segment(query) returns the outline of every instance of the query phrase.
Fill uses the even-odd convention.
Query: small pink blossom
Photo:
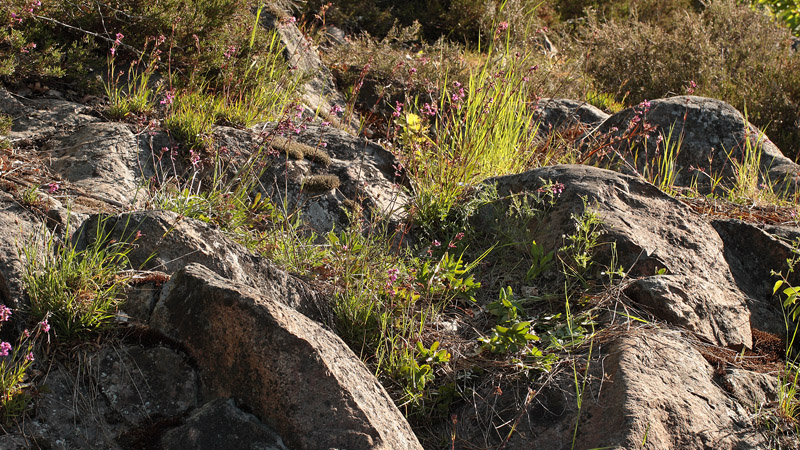
[[[434,240],[432,243],[432,244],[434,247],[438,247],[441,246],[441,242],[437,240]]]
[[[27,362],[31,362],[35,360],[34,356],[32,352],[30,352],[26,355],[25,359]]]
[[[50,182],[52,183],[47,184],[49,194],[53,194],[59,190],[61,188],[60,187],[59,183],[55,182]]]
[[[12,348],[11,344],[8,342],[6,342],[5,341],[0,343],[0,356],[8,356],[9,352]]]
[[[435,116],[438,112],[438,108],[436,104],[425,103],[422,108],[422,114],[430,116]]]
[[[46,319],[42,321],[38,324],[41,326],[42,331],[46,333],[49,332],[50,328],[50,324],[49,324],[47,319]]]
[[[12,311],[6,306],[4,305],[0,305],[0,322],[7,322],[12,314]]]

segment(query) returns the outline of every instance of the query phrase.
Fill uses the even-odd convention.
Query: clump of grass
[[[108,75],[104,85],[109,101],[107,112],[112,119],[121,119],[131,115],[147,113],[151,112],[155,105],[155,99],[161,91],[161,85],[151,85],[150,79],[157,70],[161,52],[159,46],[163,43],[165,38],[148,38],[145,42],[145,50],[140,55],[138,59],[132,61],[128,68],[125,83],[119,83],[123,72],[116,72],[116,51],[124,36],[119,32],[112,46],[108,64]],[[148,44],[152,44],[150,51],[146,52]]]
[[[531,65],[527,56],[512,52],[500,39],[501,29],[489,51],[484,64],[471,71],[467,85],[456,82],[441,89],[442,95],[437,101],[425,103],[412,113],[407,113],[400,124],[402,130],[400,158],[411,179],[415,202],[414,215],[421,224],[429,224],[444,220],[452,209],[463,200],[470,187],[491,176],[515,173],[550,161],[551,155],[541,153],[536,137],[537,127],[534,105],[529,101],[529,75],[537,69]]]
[[[0,135],[7,135],[10,133],[13,123],[13,119],[9,116],[5,114],[0,113]]]
[[[131,248],[127,243],[110,241],[98,231],[97,239],[84,250],[78,250],[72,243],[58,243],[53,233],[47,237],[45,248],[40,250],[34,242],[24,246],[19,252],[24,255],[25,265],[22,280],[30,302],[30,317],[36,321],[49,320],[59,340],[68,341],[84,338],[104,330],[109,326],[118,306],[121,302],[123,289],[128,279],[122,272],[128,265],[127,255]]]
[[[163,124],[172,137],[183,143],[188,150],[205,150],[212,147],[212,135],[219,101],[212,95],[206,94],[199,90],[187,90],[178,92],[174,97],[170,105],[169,110]]]

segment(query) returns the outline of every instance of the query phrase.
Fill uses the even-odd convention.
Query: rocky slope
[[[4,151],[0,168],[0,298],[5,305],[24,310],[22,243],[42,245],[43,228],[83,249],[100,235],[118,241],[137,236],[129,264],[139,272],[116,319],[121,338],[75,349],[71,358],[53,358],[49,367],[40,367],[39,394],[30,417],[0,436],[1,448],[415,449],[423,446],[384,388],[347,345],[331,331],[330,301],[323,289],[282,270],[208,224],[169,212],[146,209],[145,181],[183,168],[159,163],[167,137],[126,124],[103,121],[85,105],[49,98],[26,98],[0,88],[0,111],[13,119],[10,150]],[[632,118],[643,115],[661,131],[673,126],[684,135],[675,185],[689,185],[691,171],[720,174],[719,186],[734,185],[738,161],[747,150],[759,153],[760,176],[781,182],[781,188],[794,193],[800,168],[743,120],[742,114],[720,101],[696,97],[675,97],[609,116],[567,99],[542,103],[542,120],[548,131],[577,124],[584,127],[583,141],[611,143],[594,157],[616,171],[585,165],[559,165],[494,179],[500,196],[534,194],[549,182],[563,183],[563,192],[547,215],[530,227],[546,251],[557,249],[573,226],[571,218],[590,212],[600,218],[602,238],[596,258],[604,265],[614,264],[628,274],[614,292],[614,308],[629,305],[646,313],[646,321],[619,323],[618,311],[607,311],[607,330],[576,370],[588,381],[576,392],[572,370],[558,372],[542,390],[514,377],[480,392],[454,411],[452,448],[709,448],[720,449],[769,448],[776,439],[765,431],[763,412],[779,401],[780,348],[786,332],[780,300],[773,295],[771,271],[786,271],[786,259],[794,253],[790,240],[800,235],[797,222],[768,224],[714,216],[663,192],[636,176],[653,147],[632,147],[615,137],[632,129]],[[293,141],[269,141],[284,153],[263,177],[264,194],[302,208],[310,225],[321,232],[344,227],[343,208],[359,207],[396,225],[403,221],[408,195],[395,182],[394,156],[379,144],[338,128],[315,124]],[[266,143],[256,129],[217,128],[217,139],[244,156]],[[313,79],[305,97],[311,110],[331,101],[329,81]],[[479,211],[474,227],[503,226],[502,204]],[[306,188],[311,178],[332,175],[337,182],[312,193]],[[288,33],[291,51],[313,52],[298,33]],[[310,56],[297,59],[305,70],[316,71],[321,63]],[[327,143],[326,158],[307,157],[320,142]],[[23,202],[22,193],[34,185],[37,202]],[[290,157],[289,147],[300,144],[300,157]]]

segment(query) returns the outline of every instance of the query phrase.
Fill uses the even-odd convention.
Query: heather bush
[[[615,93],[618,99],[633,105],[643,100],[685,93],[690,81],[696,82],[695,94],[725,100],[740,110],[747,110],[751,121],[766,130],[771,139],[790,157],[796,158],[798,153],[800,97],[800,54],[791,50],[791,36],[787,30],[776,26],[767,15],[730,0],[714,0],[708,4],[702,14],[675,13],[674,27],[667,29],[658,25],[632,20],[601,21],[595,16],[591,17],[580,38],[585,45],[586,71],[604,91]]]

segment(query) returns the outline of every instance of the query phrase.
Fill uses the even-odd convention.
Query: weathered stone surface
[[[133,268],[162,271],[170,275],[193,261],[202,264],[223,277],[254,287],[267,295],[277,298],[311,318],[328,323],[328,309],[326,300],[298,279],[277,268],[267,259],[254,256],[240,245],[234,242],[223,233],[198,220],[181,217],[175,213],[164,211],[142,211],[114,216],[96,215],[91,217],[74,237],[80,249],[97,239],[99,225],[109,239],[134,243],[134,247],[128,256]]]
[[[326,145],[323,149],[331,155],[330,172],[338,176],[341,181],[340,192],[349,199],[362,202],[374,212],[396,221],[401,220],[405,215],[405,207],[410,200],[407,194],[395,182],[396,160],[393,154],[377,143],[360,137],[356,137],[334,127],[309,126],[307,130],[297,137],[298,141],[311,146]]]
[[[736,316],[737,310],[731,310],[724,304],[718,304],[717,287],[704,280],[685,275],[657,275],[636,280],[625,290],[625,294],[642,306],[656,317],[705,337],[722,336],[731,331],[723,328],[742,319]]]
[[[128,425],[139,425],[147,421],[179,416],[195,407],[197,402],[197,378],[195,372],[188,364],[185,357],[166,347],[143,348],[138,346],[127,346],[120,348],[107,348],[100,361],[99,388],[106,398],[111,408]]]
[[[290,447],[298,449],[410,449],[421,448],[410,428],[383,388],[340,338],[284,305],[282,301],[220,277],[210,270],[197,264],[190,264],[173,276],[165,288],[151,320],[151,326],[184,344],[201,371],[205,398],[233,397],[281,435]]]
[[[587,103],[573,100],[556,98],[543,98],[538,101],[536,120],[540,122],[538,134],[546,136],[553,132],[576,126],[580,127],[582,131],[587,131],[605,121],[610,115]]]
[[[509,450],[537,449],[550,450],[607,448],[622,449],[693,449],[697,448],[732,449],[768,448],[763,436],[755,428],[752,401],[738,403],[715,380],[715,370],[680,332],[640,327],[621,333],[610,343],[597,345],[585,372],[583,362],[577,364],[578,377],[589,376],[583,391],[582,408],[578,409],[572,368],[555,377],[539,390],[529,391],[527,386],[514,386],[506,384],[473,397],[474,404],[459,412],[456,428],[456,448],[505,448]],[[764,385],[743,371],[737,375],[757,391]],[[512,422],[515,432],[509,433]]]
[[[32,100],[12,95],[4,89],[0,89],[0,113],[8,115],[12,118],[12,128],[8,138],[13,142],[21,140],[40,139],[45,139],[64,131],[69,130],[84,124],[98,121],[98,119],[88,114],[92,109],[88,106],[62,100],[46,99],[38,99]]]
[[[562,245],[562,235],[574,233],[573,218],[588,210],[595,212],[602,221],[603,241],[615,244],[617,263],[632,277],[651,277],[662,268],[677,283],[691,282],[693,286],[712,290],[700,294],[689,286],[681,285],[680,289],[684,294],[671,296],[669,301],[673,305],[663,310],[663,320],[677,320],[683,324],[690,315],[700,335],[712,342],[725,346],[751,346],[752,342],[746,296],[737,286],[724,257],[722,240],[713,227],[682,203],[637,178],[589,166],[559,165],[494,179],[501,196],[510,192],[534,192],[548,180],[562,183],[565,187],[556,204],[537,227],[537,242],[552,250]],[[611,245],[600,246],[597,259],[607,266],[613,258]],[[653,294],[653,301],[667,301],[663,297]]]
[[[89,193],[127,205],[135,202],[137,195],[142,198],[144,193],[143,180],[153,174],[152,169],[148,167],[149,159],[147,155],[141,153],[138,140],[126,125],[121,123],[92,123],[81,127],[74,133],[64,138],[49,143],[47,147],[52,151],[51,169],[73,185]]]
[[[588,407],[581,419],[575,448],[593,448],[606,446],[630,448],[662,449],[695,448],[734,449],[761,448],[766,444],[760,434],[753,429],[752,411],[732,401],[724,390],[714,382],[714,370],[698,351],[676,332],[643,329],[619,337],[608,350],[608,357],[603,361],[604,373],[608,380],[594,401],[586,401]]]
[[[84,372],[77,372],[60,365],[52,368],[43,382],[44,394],[37,402],[37,414],[34,420],[26,422],[23,434],[32,438],[53,444],[53,448],[62,449],[85,448],[96,448],[119,449],[120,447],[115,441],[116,436],[122,428],[121,422],[112,420],[110,424],[105,418],[112,416],[112,412],[104,396],[100,393],[92,376],[91,368],[97,368],[98,357],[81,351],[80,357],[84,357]]]
[[[326,233],[333,228],[341,229],[347,225],[347,212],[353,203],[361,204],[369,216],[376,215],[388,218],[393,225],[399,223],[405,216],[405,207],[410,200],[403,188],[395,183],[395,156],[376,142],[352,135],[332,126],[309,125],[302,133],[284,138],[267,137],[263,145],[273,147],[278,154],[271,166],[261,177],[261,183],[267,194],[278,204],[286,204],[290,212],[300,209],[306,223],[319,233]],[[232,151],[245,156],[262,147],[262,141],[253,131],[219,127],[214,135],[220,143]],[[329,156],[322,161],[315,159],[287,159],[285,147],[299,143]],[[318,192],[306,188],[312,178],[324,174],[335,175],[339,181],[339,187]]]
[[[792,285],[800,287],[800,273],[788,273],[787,260],[793,257],[792,241],[780,237],[777,233],[791,233],[792,227],[761,227],[733,219],[712,221],[712,224],[724,242],[724,256],[739,289],[747,293],[748,306],[751,312],[751,323],[754,328],[778,335],[785,335],[786,331],[781,301],[777,297],[773,298],[773,287],[777,278],[771,275],[772,271],[784,273]]]
[[[198,409],[187,419],[183,425],[164,434],[161,440],[161,447],[167,449],[190,448],[196,450],[287,450],[280,436],[271,429],[262,423],[254,416],[246,413],[237,408],[232,399],[216,399]]]
[[[645,113],[643,120],[657,128],[646,143],[636,139],[634,150],[638,155],[638,170],[642,172],[644,163],[656,154],[656,139],[659,133],[666,137],[673,125],[672,140],[683,136],[682,146],[676,160],[678,171],[675,182],[678,186],[690,186],[695,178],[701,190],[710,187],[710,177],[722,176],[722,185],[730,185],[735,175],[735,167],[732,161],[741,162],[748,142],[751,148],[760,153],[760,170],[763,176],[774,182],[780,182],[779,190],[788,189],[794,193],[800,180],[800,167],[782,154],[774,144],[754,126],[747,124],[743,115],[729,104],[719,100],[693,96],[678,96],[652,101],[649,111]],[[597,138],[607,134],[611,136],[624,136],[641,108],[629,108],[612,116],[602,123],[591,137]],[[630,142],[626,140],[614,145],[618,152],[633,163]]]
[[[17,204],[13,197],[5,192],[0,191],[0,302],[14,309],[23,307],[23,293],[22,276],[24,269],[24,258],[19,252],[27,246],[43,251],[45,226],[41,217],[37,217],[30,211]]]

